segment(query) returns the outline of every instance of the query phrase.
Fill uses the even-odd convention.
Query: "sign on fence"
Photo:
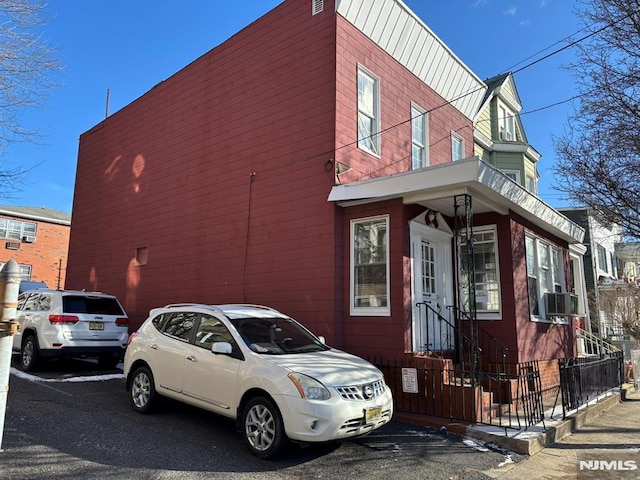
[[[402,385],[404,393],[418,393],[417,368],[402,368]]]

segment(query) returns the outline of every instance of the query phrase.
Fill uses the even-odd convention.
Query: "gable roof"
[[[4,215],[33,220],[64,225],[70,225],[71,221],[71,215],[68,213],[43,207],[13,206],[4,206],[0,205],[0,215]]]

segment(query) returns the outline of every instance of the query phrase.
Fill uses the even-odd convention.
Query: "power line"
[[[596,35],[630,17],[630,13],[616,20],[609,23],[596,30],[592,31],[588,34],[581,37],[576,40],[553,51],[547,55],[529,63],[514,71],[510,72],[513,75],[531,67],[577,45],[582,42]],[[370,138],[380,136],[392,130],[408,123],[415,119],[451,104],[468,96],[479,91],[484,90],[485,85],[471,90],[426,111],[420,114],[381,130],[371,135]],[[566,103],[586,95],[591,92],[581,93],[568,99],[524,113],[529,114],[537,112]],[[341,150],[359,144],[359,139],[335,148],[334,152],[336,153]],[[570,38],[575,34],[591,28],[595,25],[595,23],[580,30],[566,38]],[[366,173],[358,170],[355,170],[362,174]],[[547,47],[544,51],[548,50],[551,47]],[[523,116],[523,113],[518,114]],[[496,76],[505,75],[501,74]]]

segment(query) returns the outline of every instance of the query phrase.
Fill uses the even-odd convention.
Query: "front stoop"
[[[545,412],[545,418],[544,426],[540,424],[531,427],[525,431],[515,433],[516,431],[495,426],[475,424],[468,425],[464,434],[468,436],[520,454],[534,455],[544,448],[560,440],[589,422],[624,399],[626,389],[622,388],[619,394],[611,394],[572,413],[564,420],[545,419],[550,417]]]

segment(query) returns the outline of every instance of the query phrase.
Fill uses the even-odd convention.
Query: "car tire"
[[[146,367],[139,367],[134,371],[131,382],[130,393],[130,397],[134,410],[140,413],[148,413],[152,412],[155,406],[157,396],[153,376],[150,370]]]
[[[35,334],[29,334],[23,338],[20,354],[19,365],[21,370],[29,372],[35,371],[41,363],[41,358],[38,343]]]
[[[105,369],[109,369],[107,370],[114,369],[120,362],[120,357],[118,356],[103,356],[98,358],[98,364],[100,368]]]
[[[281,415],[273,401],[264,397],[255,397],[246,404],[243,410],[241,420],[241,432],[245,442],[252,454],[261,459],[267,459],[273,457],[282,451],[288,440],[285,434],[284,427]]]

